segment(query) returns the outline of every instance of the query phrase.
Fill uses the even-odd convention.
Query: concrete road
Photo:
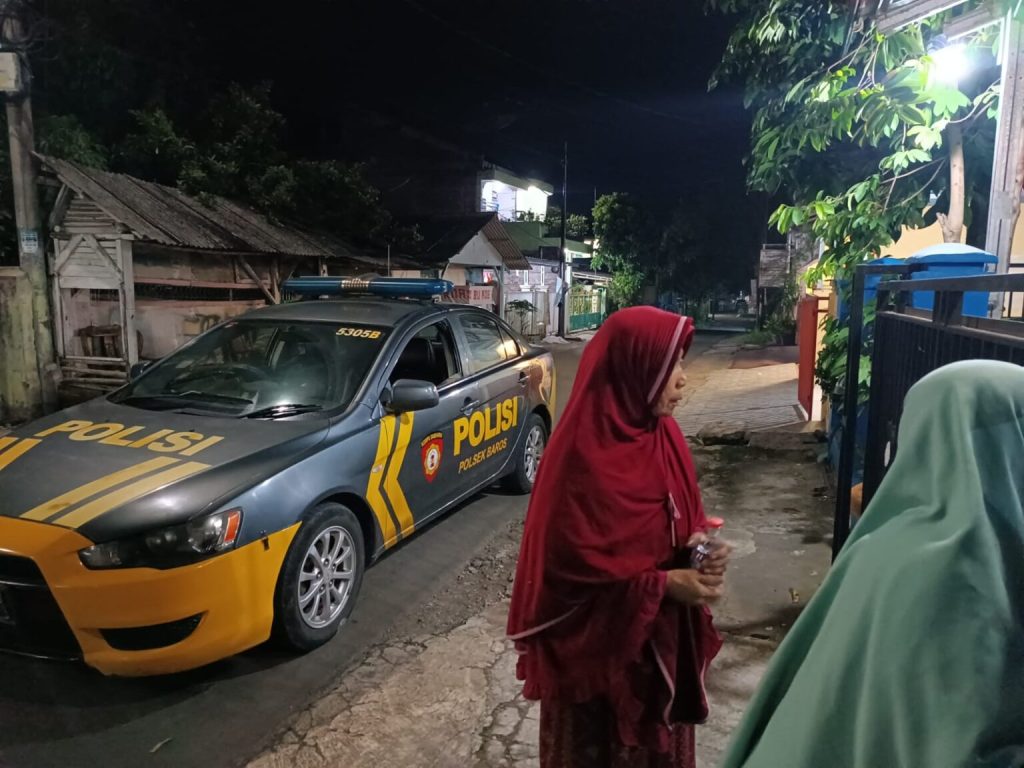
[[[146,679],[108,679],[79,664],[60,663],[0,655],[0,768],[62,768],[88,766],[123,768],[217,768],[241,765],[260,752],[282,724],[342,676],[346,668],[392,637],[456,626],[479,609],[474,589],[494,588],[486,583],[462,586],[457,578],[490,543],[524,518],[527,498],[493,493],[481,494],[390,553],[367,572],[354,616],[333,641],[309,655],[297,658],[264,646],[207,668],[175,676]],[[568,397],[583,344],[555,345],[560,410]]]

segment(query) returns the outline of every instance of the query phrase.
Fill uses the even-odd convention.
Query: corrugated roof
[[[512,240],[500,219],[495,213],[483,228],[484,233],[501,256],[505,267],[511,269],[530,270],[530,264],[516,243]]]
[[[484,212],[454,217],[437,217],[420,221],[418,225],[418,229],[423,238],[424,249],[420,256],[433,263],[446,262],[463,250],[468,243],[481,232],[499,254],[506,268],[513,269],[529,269],[530,265],[518,247],[508,234],[496,213]]]
[[[41,161],[55,173],[63,183],[90,200],[111,217],[125,226],[139,239],[168,246],[204,250],[311,257],[342,258],[376,267],[380,260],[357,253],[351,245],[333,236],[275,223],[247,206],[214,195],[202,201],[173,188],[125,175],[98,170],[56,158],[40,156]]]

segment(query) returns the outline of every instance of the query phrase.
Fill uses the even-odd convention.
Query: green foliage
[[[633,196],[625,193],[613,193],[601,196],[595,204],[593,211],[593,223],[594,233],[600,244],[599,252],[594,256],[594,266],[599,269],[610,269],[614,272],[631,265],[637,271],[642,271],[643,263],[649,253],[654,226],[651,216],[641,202]]]
[[[609,284],[609,298],[616,307],[622,308],[635,305],[640,299],[644,282],[644,275],[633,265],[626,263],[613,272],[612,278]]]
[[[210,4],[192,0],[174,3],[151,0],[48,0],[40,12],[39,41],[28,50],[33,76],[38,150],[44,153],[174,186],[201,197],[219,194],[247,204],[274,219],[316,227],[363,245],[413,246],[416,232],[398,226],[381,205],[379,192],[369,184],[361,166],[299,156],[291,150],[285,117],[274,108],[269,84],[246,87],[224,81],[241,66],[220,66],[221,31],[206,22],[218,16]],[[13,242],[2,222],[10,210],[10,190],[0,190],[0,243]],[[0,164],[7,164],[5,141]]]
[[[172,120],[162,108],[150,108],[130,111],[134,126],[119,145],[119,168],[139,177],[167,185],[175,185],[181,182],[185,169],[195,162],[198,150],[192,141],[180,135]]]
[[[600,197],[593,208],[593,229],[600,245],[592,260],[592,266],[597,269],[610,271],[613,276],[609,289],[609,297],[616,306],[623,307],[635,304],[640,298],[645,279],[645,266],[650,250],[650,240],[654,228],[652,220],[647,211],[637,199],[627,194],[613,193]]]
[[[770,330],[764,329],[750,332],[741,336],[736,339],[736,344],[756,346],[766,346],[774,343],[776,338],[776,334]]]
[[[592,233],[592,225],[589,217],[578,214],[569,214],[566,223],[566,235],[568,240],[583,241],[591,237]],[[562,225],[562,210],[555,206],[549,206],[544,220],[546,237],[560,237]],[[530,220],[524,218],[520,220]]]
[[[612,289],[612,298],[618,303],[622,300],[636,301],[645,282],[653,284],[662,292],[673,291],[700,304],[731,282],[735,282],[736,265],[722,254],[723,227],[736,226],[733,213],[703,199],[684,199],[665,214],[654,215],[638,197],[614,192],[599,198],[593,211],[593,224],[599,247],[592,263],[595,268],[611,271],[615,275],[621,275],[619,287]]]
[[[765,329],[776,336],[787,336],[796,332],[796,310],[800,297],[800,293],[795,276],[790,274],[785,284],[782,296],[774,310],[768,319]]]
[[[847,352],[849,344],[849,324],[836,318],[826,318],[823,323],[824,332],[823,347],[817,362],[816,375],[824,393],[830,400],[839,403],[845,390],[847,365]],[[875,309],[874,304],[865,305],[865,319],[859,367],[858,388],[858,400],[862,402],[869,398],[871,375],[871,334],[873,327]]]
[[[746,105],[754,112],[748,181],[751,188],[787,200],[774,211],[769,223],[783,233],[800,226],[824,242],[826,250],[809,281],[831,278],[849,279],[857,265],[880,256],[904,226],[917,227],[929,222],[940,210],[931,203],[949,204],[948,158],[945,147],[951,125],[963,133],[967,167],[967,216],[991,159],[974,153],[985,145],[997,92],[989,68],[978,66],[978,74],[955,87],[937,77],[927,44],[943,19],[942,15],[885,36],[870,28],[850,32],[849,3],[832,0],[708,0],[709,10],[738,14],[738,22],[710,87],[724,81],[743,81]],[[847,337],[833,320],[818,373],[824,391],[833,395],[841,383]],[[981,64],[989,54],[990,38],[973,41],[968,55]]]
[[[332,161],[295,158],[283,148],[284,117],[271,107],[267,85],[249,91],[235,85],[214,99],[204,112],[199,135],[189,136],[161,107],[132,111],[134,125],[118,146],[117,170],[179,188],[202,199],[214,195],[243,202],[277,220],[298,222],[362,242],[384,241],[406,245],[416,242],[415,231],[399,227],[381,206],[379,193],[366,179],[362,167]]]
[[[43,115],[37,125],[38,140],[36,150],[42,154],[50,155],[105,170],[109,165],[108,151],[91,132],[84,127],[77,117],[70,115]]]

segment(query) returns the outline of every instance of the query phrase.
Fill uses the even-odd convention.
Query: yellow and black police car
[[[524,494],[532,489],[554,413],[555,375],[550,354],[531,346],[495,315],[479,308],[435,302],[452,284],[438,280],[299,278],[287,282],[285,290],[307,299],[260,309],[217,326],[157,363],[133,369],[130,383],[112,394],[54,414],[0,438],[0,649],[42,656],[78,657],[106,674],[139,675],[168,673],[201,666],[264,642],[273,635],[300,652],[329,640],[353,610],[366,565],[433,518],[497,480]]]

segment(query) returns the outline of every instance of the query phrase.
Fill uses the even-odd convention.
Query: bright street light
[[[947,43],[946,38],[940,35],[930,42],[928,49],[932,62],[932,75],[939,82],[954,86],[969,72],[971,65],[967,52],[966,44],[960,43]]]

